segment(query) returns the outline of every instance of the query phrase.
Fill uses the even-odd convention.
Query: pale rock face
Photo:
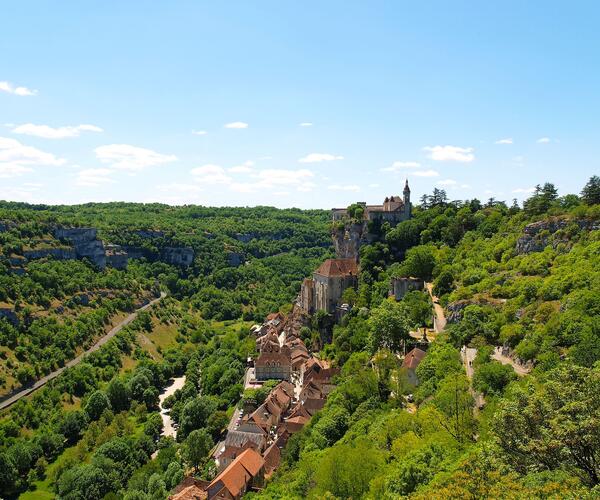
[[[571,220],[563,219],[551,219],[549,220],[540,221],[527,225],[524,229],[524,233],[518,240],[516,244],[516,252],[519,254],[525,254],[543,251],[546,246],[551,245],[555,249],[562,243],[567,243],[571,240],[567,233],[569,226],[575,224],[580,230],[595,230],[600,229],[600,222],[586,219]]]
[[[356,223],[345,226],[344,229],[337,229],[332,232],[332,237],[337,259],[338,258],[349,258],[358,259],[360,246],[369,242],[366,226],[366,223]]]

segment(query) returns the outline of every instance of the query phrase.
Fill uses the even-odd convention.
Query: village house
[[[290,380],[292,371],[291,352],[289,346],[285,345],[280,345],[278,336],[274,332],[270,332],[260,341],[260,353],[255,362],[255,376],[256,380],[266,380],[270,379],[285,380]]]
[[[422,291],[425,286],[424,280],[419,278],[411,277],[401,277],[399,278],[393,278],[391,279],[389,295],[391,296],[393,295],[397,301],[400,301],[408,292],[417,290]]]
[[[265,471],[265,461],[261,455],[252,448],[248,448],[228,465],[207,487],[207,500],[217,499],[236,500],[241,498],[245,492],[252,488],[259,487],[263,485]]]
[[[417,368],[426,354],[426,352],[418,348],[413,348],[410,352],[406,354],[402,364],[402,368],[406,370],[407,376],[410,383],[416,386],[419,382],[416,372]]]
[[[301,309],[308,314],[313,314],[317,311],[321,310],[334,315],[344,291],[348,288],[357,288],[358,284],[358,266],[355,259],[349,258],[344,259],[328,259],[322,263],[320,267],[313,273],[313,279],[305,279],[302,284],[298,302]]]

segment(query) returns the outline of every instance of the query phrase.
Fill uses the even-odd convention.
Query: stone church
[[[302,310],[309,314],[313,314],[317,311],[321,310],[334,314],[344,291],[350,287],[358,287],[358,266],[355,259],[349,258],[347,259],[328,259],[313,273],[313,277],[305,279],[302,285],[300,294],[298,304]]]

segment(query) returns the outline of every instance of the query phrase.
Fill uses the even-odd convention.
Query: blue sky
[[[600,142],[600,32],[597,28],[600,6],[597,2],[507,1],[485,2],[223,1],[22,1],[2,4],[0,19],[0,199],[53,203],[73,203],[116,200],[214,205],[263,205],[327,208],[356,201],[380,202],[387,194],[400,194],[407,176],[415,199],[436,187],[446,188],[451,199],[523,199],[537,182],[554,181],[561,193],[578,192],[589,177],[600,172],[597,149]]]

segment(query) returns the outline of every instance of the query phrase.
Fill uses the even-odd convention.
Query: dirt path
[[[432,283],[426,283],[426,288],[432,300],[435,315],[434,326],[435,331],[438,333],[442,332],[445,328],[447,320],[445,316],[443,307],[439,303],[439,301],[437,297],[433,295],[432,287]]]
[[[65,366],[60,368],[38,380],[32,385],[25,387],[19,389],[6,399],[0,402],[0,410],[7,408],[24,397],[30,394],[58,376],[66,369],[74,366],[81,362],[85,356],[97,350],[105,344],[123,328],[135,320],[139,312],[146,310],[164,298],[166,295],[163,291],[160,296],[130,314],[96,342],[93,346],[65,364]]]
[[[517,363],[511,358],[503,355],[501,347],[495,347],[494,352],[491,357],[496,360],[503,364],[508,364],[512,366],[515,372],[519,376],[525,376],[530,372],[530,368],[523,367]]]

